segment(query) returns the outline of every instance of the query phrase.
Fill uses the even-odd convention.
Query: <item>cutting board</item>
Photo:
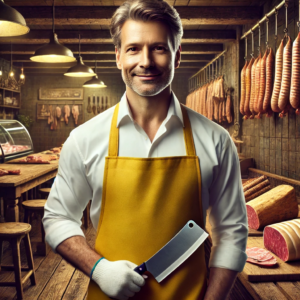
[[[27,157],[28,156],[24,156],[24,157],[8,161],[7,163],[10,164],[35,164],[44,165],[39,163],[35,163],[19,162],[19,160],[20,160]],[[34,155],[41,156],[41,158],[45,160],[49,160],[51,155],[52,155],[58,156],[56,154],[52,154],[50,155],[49,153],[48,155],[46,154],[36,153],[38,154],[32,154]],[[50,164],[57,164],[58,162],[58,160],[54,160],[50,161]]]
[[[286,281],[300,281],[300,260],[291,262],[284,262],[273,253],[272,254],[277,260],[278,264],[273,267],[263,267],[246,262],[246,264],[242,273],[247,280],[251,282],[263,282]],[[264,248],[263,241],[263,237],[249,237],[247,245],[249,247],[255,247]]]
[[[251,237],[256,237],[263,236],[263,230],[258,230],[252,229],[248,227],[248,236]]]

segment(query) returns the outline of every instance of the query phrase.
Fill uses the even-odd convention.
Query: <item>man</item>
[[[235,147],[228,134],[223,128],[193,111],[182,106],[170,89],[175,69],[179,67],[180,61],[182,27],[178,12],[162,0],[134,0],[125,2],[115,13],[112,19],[111,32],[116,48],[116,60],[126,86],[126,91],[119,104],[87,122],[73,131],[63,147],[58,174],[45,207],[44,225],[48,244],[68,261],[91,277],[87,299],[119,299],[168,300],[225,299],[237,275],[243,268],[246,260],[247,220],[238,159]],[[141,276],[133,270],[139,264],[148,259],[164,245],[191,219],[204,229],[206,212],[209,207],[213,246],[210,261],[210,279],[207,287],[203,245],[177,269],[159,284],[151,275]],[[91,198],[91,220],[97,231],[95,250],[89,247],[80,228],[82,213]]]

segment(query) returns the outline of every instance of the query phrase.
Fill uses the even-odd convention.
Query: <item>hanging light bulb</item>
[[[65,76],[74,77],[87,77],[96,76],[96,72],[95,74],[92,69],[84,64],[82,60],[82,58],[80,54],[80,33],[79,35],[79,55],[77,59],[77,64],[74,66],[68,69],[68,71],[64,74]]]
[[[18,85],[22,85],[25,84],[25,78],[23,65],[22,65],[20,77],[20,79],[18,83]]]
[[[9,77],[12,79],[14,79],[13,65],[12,56],[12,41],[11,44],[11,66],[9,74]]]
[[[95,62],[95,72],[96,76],[91,79],[83,84],[83,87],[90,88],[104,88],[108,87],[104,84],[104,82],[99,79],[97,73],[97,59]]]
[[[53,0],[53,33],[51,33],[50,38],[50,42],[37,50],[35,52],[34,56],[30,57],[30,60],[37,62],[48,63],[61,63],[72,62],[76,60],[73,55],[72,51],[66,47],[60,44],[57,38],[57,34],[55,32],[55,27],[54,23],[55,15],[55,0]]]
[[[26,22],[24,18],[18,11],[4,3],[4,0],[0,0],[0,37],[18,36],[23,35],[29,32],[30,30],[28,26],[27,27]]]
[[[3,74],[2,69],[2,65],[1,67],[0,74],[1,77]]]

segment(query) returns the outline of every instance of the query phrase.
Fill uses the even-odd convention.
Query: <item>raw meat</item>
[[[264,232],[264,246],[269,250],[275,254],[284,261],[296,260],[300,259],[300,219],[296,219],[284,222],[275,224],[265,227]]]
[[[65,105],[64,108],[64,110],[65,114],[64,119],[66,123],[67,125],[68,123],[68,119],[70,116],[70,106],[69,105]]]
[[[248,262],[259,265],[269,267],[269,266],[273,266],[277,264],[277,261],[269,251],[257,247],[253,247],[251,248],[247,248],[246,251],[247,257],[248,255],[247,262]]]
[[[78,105],[73,105],[72,108],[72,114],[75,121],[76,126],[78,123],[79,110]]]
[[[58,119],[61,117],[62,111],[61,113],[61,108],[57,106],[56,109],[56,115]]]

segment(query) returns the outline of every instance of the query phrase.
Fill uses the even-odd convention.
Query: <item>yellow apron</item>
[[[102,204],[95,245],[95,251],[110,261],[123,260],[128,260],[138,265],[147,260],[163,246],[190,220],[194,220],[200,227],[204,228],[201,195],[201,179],[199,161],[196,155],[190,122],[185,108],[182,105],[182,110],[184,122],[184,134],[187,156],[176,157],[144,158],[118,157],[119,130],[117,126],[119,104],[115,109],[112,121],[110,136],[108,158],[106,156],[103,186]],[[202,244],[193,255],[160,283],[150,274],[140,292],[130,299],[137,300],[199,300],[204,298],[207,285],[206,278],[207,274],[204,251],[204,244]],[[90,281],[87,300],[109,300],[110,298],[104,294],[95,282]]]

